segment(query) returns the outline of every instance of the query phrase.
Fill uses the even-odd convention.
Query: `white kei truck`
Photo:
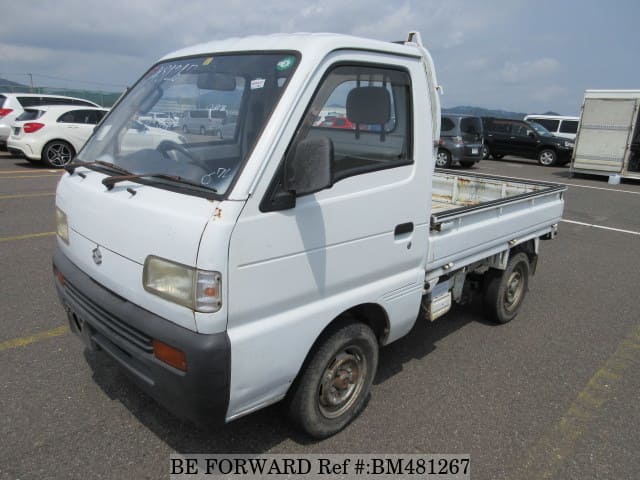
[[[581,111],[581,115],[572,158],[570,172],[605,176],[618,175],[623,178],[640,179],[640,98],[640,90],[586,90]]]
[[[417,321],[431,321],[446,313],[454,302],[462,303],[479,294],[490,318],[505,324],[518,314],[536,266],[540,240],[554,238],[563,212],[565,187],[454,171],[435,171],[434,162],[439,136],[440,103],[433,62],[415,31],[407,41],[391,43],[334,34],[283,34],[216,41],[177,51],[155,63],[106,116],[59,182],[56,197],[57,245],[53,261],[56,288],[72,328],[91,349],[100,350],[117,362],[145,392],[177,416],[197,422],[228,422],[280,400],[293,423],[314,438],[327,437],[341,430],[363,410],[377,369],[379,348],[408,335]],[[223,103],[235,122],[233,136],[197,135],[132,142],[129,126],[159,104],[173,111]],[[317,122],[320,111],[345,111],[345,121]]]

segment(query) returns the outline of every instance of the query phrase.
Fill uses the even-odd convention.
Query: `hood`
[[[150,254],[191,266],[195,266],[201,236],[218,203],[207,199],[186,195],[132,182],[117,183],[112,190],[108,190],[101,182],[107,175],[88,169],[82,169],[85,179],[76,173],[63,175],[57,189],[56,204],[67,216],[69,229],[98,245],[141,265]]]

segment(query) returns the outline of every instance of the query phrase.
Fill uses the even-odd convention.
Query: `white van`
[[[209,109],[195,109],[185,111],[182,117],[182,129],[184,133],[199,133],[200,135],[211,134],[220,136],[221,132],[221,126],[224,118],[226,118],[226,111],[217,109],[207,108]]]
[[[549,132],[556,136],[573,140],[575,140],[576,134],[578,129],[579,117],[569,116],[543,115],[528,115],[523,119],[526,121],[534,122],[539,124],[546,128]]]

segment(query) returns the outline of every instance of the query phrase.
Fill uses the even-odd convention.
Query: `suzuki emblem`
[[[102,255],[100,250],[99,247],[96,247],[92,252],[93,256],[93,260],[96,265],[100,265],[102,262]]]

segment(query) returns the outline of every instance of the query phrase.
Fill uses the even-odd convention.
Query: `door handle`
[[[397,225],[396,226],[394,230],[394,236],[396,237],[413,232],[414,228],[414,224],[411,222],[407,222],[409,223],[405,223]]]

